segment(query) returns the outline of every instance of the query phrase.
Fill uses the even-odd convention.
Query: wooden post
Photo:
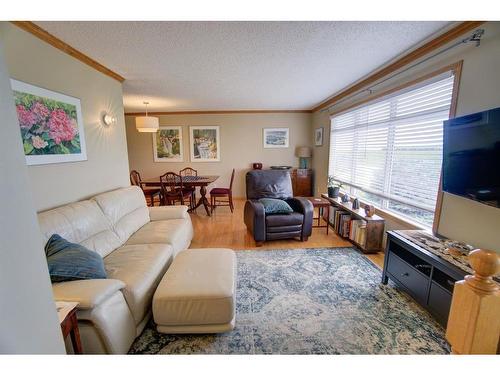
[[[474,271],[473,275],[466,276],[464,280],[455,283],[450,313],[447,328],[446,337],[452,348],[453,354],[496,354],[499,347],[500,327],[500,287],[491,277],[500,272],[500,255],[493,251],[477,249],[469,253],[469,261]]]

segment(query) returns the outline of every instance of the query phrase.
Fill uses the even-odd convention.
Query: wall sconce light
[[[105,113],[102,118],[102,120],[105,126],[110,126],[115,124],[116,122],[116,118],[113,116],[109,114]]]

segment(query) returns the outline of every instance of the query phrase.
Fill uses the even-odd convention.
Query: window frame
[[[331,136],[331,119],[334,117],[355,109],[362,106],[373,104],[377,101],[384,99],[386,97],[398,95],[398,93],[410,87],[431,79],[444,73],[451,71],[454,76],[454,81],[453,85],[451,103],[449,113],[449,119],[456,117],[456,112],[463,60],[461,60],[449,65],[448,65],[412,80],[383,91],[374,93],[363,99],[361,99],[341,109],[335,111],[329,112],[330,124],[330,138]],[[441,172],[436,200],[432,230],[434,234],[438,234],[439,224],[441,214],[443,198],[442,183],[442,174]],[[410,218],[407,223],[414,225]],[[329,148],[329,161],[330,157],[331,148]],[[398,219],[404,220],[398,214]],[[392,212],[388,215],[393,216]]]

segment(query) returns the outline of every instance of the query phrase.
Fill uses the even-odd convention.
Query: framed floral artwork
[[[11,83],[19,124],[21,137],[26,158],[27,165],[35,165],[55,163],[72,162],[87,160],[81,104],[79,99],[32,85],[27,83],[11,79]]]
[[[161,126],[156,133],[153,133],[153,142],[154,162],[183,162],[183,149],[182,126]]]
[[[263,148],[289,148],[289,128],[264,128],[263,139]]]
[[[216,162],[220,161],[220,131],[219,126],[190,126],[190,142],[191,162]]]
[[[322,146],[323,144],[323,127],[321,127],[315,129],[315,146]]]

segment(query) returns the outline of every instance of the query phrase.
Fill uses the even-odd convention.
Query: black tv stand
[[[467,272],[444,259],[432,253],[394,231],[388,231],[387,244],[385,252],[384,267],[382,277],[382,283],[387,285],[389,278],[399,287],[410,295],[433,315],[440,324],[446,326],[450,309],[453,290],[455,282],[463,279]]]

